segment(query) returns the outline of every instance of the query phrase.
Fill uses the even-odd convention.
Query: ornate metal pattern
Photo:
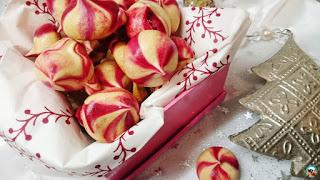
[[[280,51],[267,61],[252,69],[259,76],[267,80],[266,85],[254,93],[240,100],[242,105],[262,115],[261,120],[248,129],[234,135],[230,136],[231,141],[254,151],[280,159],[293,160],[291,175],[304,177],[304,170],[310,163],[320,167],[320,67],[307,55],[299,48],[293,39],[291,32],[287,42]]]
[[[188,6],[199,7],[214,7],[215,5],[214,0],[184,0],[184,6]]]

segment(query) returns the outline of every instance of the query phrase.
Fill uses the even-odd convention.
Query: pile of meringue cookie
[[[37,76],[43,83],[55,90],[67,93],[78,91],[86,92],[87,94],[83,102],[76,111],[76,116],[79,122],[91,137],[97,141],[109,143],[113,142],[124,132],[140,121],[139,111],[140,105],[148,95],[168,81],[176,72],[194,59],[193,51],[183,38],[177,36],[181,18],[180,10],[176,0],[47,0],[48,9],[57,22],[56,24],[49,23],[38,27],[34,35],[34,44],[32,49],[26,56],[36,57],[35,64]]]

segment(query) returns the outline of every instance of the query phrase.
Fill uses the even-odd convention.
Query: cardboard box
[[[223,101],[226,94],[224,86],[228,71],[230,65],[227,65],[215,74],[210,76],[198,85],[185,92],[165,107],[165,121],[164,125],[140,151],[108,174],[107,179],[117,180],[120,179],[132,179],[139,174],[156,160],[161,154],[167,150],[192,127],[198,122],[209,112]]]

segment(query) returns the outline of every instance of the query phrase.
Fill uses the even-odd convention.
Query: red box
[[[151,164],[162,153],[172,146],[183,134],[201,120],[204,115],[209,112],[223,101],[226,93],[225,94],[224,86],[228,71],[230,65],[227,65],[214,75],[212,75],[196,86],[180,95],[179,97],[165,107],[165,114],[164,125],[160,129],[149,141],[145,146],[132,157],[108,174],[107,179],[132,179],[139,174]]]

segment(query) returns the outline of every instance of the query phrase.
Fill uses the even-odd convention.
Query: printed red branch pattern
[[[22,148],[14,141],[12,141],[12,139],[8,137],[3,133],[0,132],[0,136],[9,146],[11,148],[17,151],[21,156],[26,158],[32,161],[37,160],[44,166],[49,169],[57,170],[55,168],[47,164],[43,161],[41,159],[41,154],[39,153],[35,153],[37,154],[33,155],[30,153],[26,151]]]
[[[49,166],[42,161],[41,160],[41,155],[40,153],[36,153],[33,155],[30,153],[24,150],[23,148],[19,147],[15,141],[12,141],[12,139],[8,137],[3,133],[0,132],[0,136],[9,146],[11,148],[17,151],[21,156],[26,158],[32,161],[36,160],[35,159],[42,163],[44,166],[50,169],[54,169],[54,168]]]
[[[43,165],[47,168],[50,169],[54,170],[58,172],[66,173],[67,172],[58,170],[54,167],[47,164],[41,160],[41,154],[39,153],[34,154],[36,155],[32,155],[21,148],[13,141],[2,133],[0,133],[0,137],[4,139],[5,142],[13,149],[17,151],[21,156],[33,161],[36,159]],[[102,165],[96,165],[95,168],[95,170],[91,172],[79,173],[75,172],[71,172],[67,173],[70,175],[87,176],[94,176],[101,177],[106,176],[110,171],[111,173],[111,169],[108,165],[106,169],[102,169],[101,166]]]
[[[187,31],[186,29],[187,37],[184,38],[185,40],[190,46],[195,43],[194,34],[197,33],[201,33],[201,38],[206,38],[208,35],[211,40],[213,37],[213,43],[218,43],[220,39],[222,41],[223,41],[227,38],[222,35],[222,30],[214,30],[213,23],[213,18],[211,18],[213,15],[217,17],[221,17],[221,13],[217,12],[222,9],[220,9],[215,7],[211,8],[201,8],[192,7],[191,10],[195,12],[198,8],[197,15],[193,16],[193,19],[186,20],[185,24],[188,26]],[[202,33],[201,31],[197,31],[196,28],[202,30]]]
[[[106,166],[106,168],[104,169],[98,164],[99,165],[95,165],[94,170],[91,172],[84,172],[86,173],[80,172],[69,172],[57,170],[56,168],[47,164],[43,161],[41,159],[41,154],[39,153],[34,154],[36,155],[32,155],[23,149],[19,147],[15,141],[12,141],[12,139],[8,137],[3,133],[0,132],[0,137],[13,149],[17,151],[21,156],[26,158],[32,161],[37,160],[43,165],[47,168],[50,169],[54,170],[61,173],[67,173],[72,176],[76,175],[79,176],[90,176],[103,177],[107,175],[108,173],[112,171],[110,167],[111,166]]]
[[[33,6],[37,9],[33,12],[37,15],[41,15],[40,14],[44,15],[48,15],[49,17],[49,19],[48,20],[54,24],[56,24],[56,20],[53,16],[49,11],[46,3],[45,2],[41,3],[40,4],[39,0],[29,0],[24,3],[28,6]]]
[[[11,148],[17,151],[21,156],[26,158],[32,161],[37,160],[43,165],[47,168],[50,169],[57,170],[54,167],[50,166],[41,160],[41,154],[39,153],[35,153],[37,154],[33,155],[30,153],[26,151],[22,148],[14,141],[10,138],[5,135],[5,134],[0,132],[0,136],[9,146]]]
[[[5,134],[4,133],[0,133],[0,137],[13,149],[17,151],[18,151],[18,153],[22,156],[27,158],[32,161],[35,159],[35,156],[31,155],[25,151],[25,150],[21,148],[13,141],[9,137],[5,136]]]
[[[201,60],[201,64],[200,67],[204,65],[206,66],[210,65],[208,63],[209,56],[213,54],[216,54],[218,51],[219,50],[215,48],[211,50],[210,50],[205,53],[205,57]]]
[[[97,170],[90,172],[86,172],[80,175],[83,176],[92,176],[101,177],[105,177],[108,173],[112,171],[110,167],[108,166],[107,165],[106,169],[104,169],[100,166],[102,165],[95,165],[95,169]]]
[[[118,144],[117,148],[112,152],[117,153],[118,153],[117,155],[113,157],[115,161],[120,159],[119,164],[123,163],[127,158],[128,152],[132,152],[132,153],[136,152],[136,148],[134,147],[130,149],[126,147],[125,146],[124,142],[127,140],[123,137],[127,134],[129,135],[133,135],[134,133],[134,131],[132,130],[128,130],[128,131],[121,135],[119,139],[118,140]]]
[[[178,96],[189,88],[192,84],[192,80],[194,81],[198,80],[198,76],[205,75],[209,76],[210,75],[217,72],[223,67],[229,63],[230,56],[228,54],[226,57],[226,62],[221,61],[218,63],[214,62],[211,66],[215,69],[211,71],[207,65],[202,71],[201,68],[204,63],[207,63],[207,59],[209,58],[209,53],[208,51],[201,62],[202,65],[198,68],[195,67],[194,63],[191,63],[184,67],[178,74],[183,73],[183,75],[184,79],[176,84],[179,86],[182,84],[182,91],[176,96]]]
[[[55,123],[56,123],[60,120],[64,120],[65,124],[70,125],[70,120],[73,116],[69,109],[67,109],[64,111],[60,110],[60,112],[58,113],[52,111],[46,107],[44,107],[45,111],[38,113],[32,113],[30,109],[26,109],[23,113],[27,116],[26,119],[16,119],[20,126],[16,129],[12,128],[9,128],[8,131],[13,136],[11,139],[12,141],[16,141],[16,139],[22,135],[23,135],[25,140],[29,142],[32,138],[32,135],[27,132],[27,129],[31,126],[35,127],[36,126],[39,119],[41,119],[43,124],[45,124],[49,123],[50,117],[53,117]]]

